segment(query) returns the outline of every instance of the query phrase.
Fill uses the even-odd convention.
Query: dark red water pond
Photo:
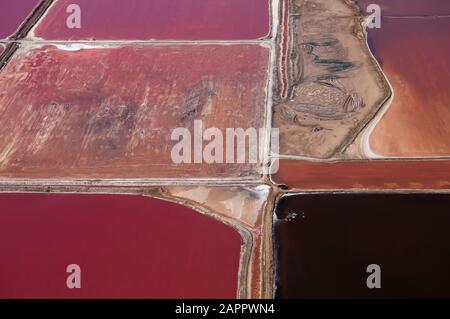
[[[44,39],[75,40],[95,39],[100,40],[135,39],[141,40],[160,39],[184,40],[188,39],[199,40],[222,40],[255,39],[267,36],[269,32],[269,5],[267,0],[155,0],[94,0],[59,0],[51,7],[49,12],[35,30],[35,35]],[[72,3],[79,4],[81,11],[81,29],[68,29],[66,22],[69,15],[66,11],[67,7]]]
[[[35,7],[39,4],[40,0],[2,0],[0,3],[0,39],[5,39],[13,35],[18,29]]]
[[[450,270],[450,233],[447,228],[450,223],[450,195],[427,195],[423,194],[397,195],[368,194],[350,195],[311,194],[285,197],[281,199],[277,209],[277,218],[284,219],[294,212],[298,217],[292,221],[279,221],[276,225],[276,234],[278,238],[279,269],[279,280],[278,297],[285,298],[450,298]],[[368,289],[366,281],[373,272],[367,273],[367,267],[373,264],[380,266],[380,288]]]
[[[450,93],[448,89],[448,83],[450,79],[450,62],[448,58],[450,51],[450,42],[446,41],[450,27],[450,18],[428,18],[424,19],[383,19],[381,29],[374,29],[369,32],[371,46],[377,58],[382,64],[383,69],[392,85],[394,90],[394,100],[382,119],[373,132],[370,142],[373,151],[381,155],[396,156],[446,156],[450,154],[450,128],[447,124],[450,120]]]
[[[0,194],[0,298],[206,298],[236,298],[241,239],[238,233],[224,224],[179,205],[156,199],[137,196],[104,195]],[[66,267],[71,264],[78,264],[81,268],[81,289],[68,289],[66,283],[67,276]]]

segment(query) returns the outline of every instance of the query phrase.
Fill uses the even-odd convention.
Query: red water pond
[[[357,2],[360,6],[364,13],[368,5],[372,4],[376,4],[380,6],[382,15],[398,15],[402,16],[413,15],[443,15],[450,14],[450,1],[446,0],[376,0],[378,1],[370,0],[357,0]]]
[[[327,163],[282,159],[280,163],[278,172],[271,177],[275,183],[288,185],[286,186],[290,188],[305,189],[328,189],[421,189],[450,189],[450,161],[446,160],[414,161],[401,161],[397,160],[389,161],[382,160],[372,161],[359,161],[333,162]]]
[[[0,298],[216,298],[236,298],[241,239],[239,234],[228,226],[185,207],[157,199],[136,196],[112,195],[0,194]],[[77,263],[81,269],[81,289],[69,289],[66,284],[67,277],[66,266]]]
[[[269,2],[265,0],[152,0],[94,0],[57,0],[48,13],[38,25],[34,32],[35,36],[50,40],[84,40],[89,39],[106,40],[129,39],[147,40],[151,39],[196,40],[222,40],[255,39],[267,36],[269,32]],[[78,4],[81,12],[81,29],[68,29],[66,22],[69,15],[66,8],[71,4]]]
[[[448,124],[450,120],[450,94],[448,87],[450,68],[450,62],[448,58],[450,51],[450,43],[447,39],[450,26],[450,18],[420,18],[415,19],[383,19],[381,29],[372,29],[369,34],[371,46],[375,54],[394,89],[394,100],[382,119],[373,132],[370,142],[373,151],[381,155],[394,156],[445,156],[450,155],[450,128]]]
[[[13,35],[18,29],[35,7],[39,4],[40,0],[0,0],[0,39],[4,39],[9,37]]]

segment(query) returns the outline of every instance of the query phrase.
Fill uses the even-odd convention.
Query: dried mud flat
[[[0,173],[3,178],[29,178],[89,179],[96,178],[177,178],[252,177],[259,175],[258,164],[245,163],[208,165],[191,163],[175,164],[171,157],[171,149],[177,142],[171,140],[172,130],[178,127],[186,128],[194,136],[194,120],[202,120],[204,129],[216,127],[224,132],[229,127],[244,128],[264,126],[268,60],[269,49],[256,45],[145,46],[147,45],[81,48],[66,46],[38,46],[28,45],[19,49],[0,74],[0,122]]]
[[[282,20],[279,31],[278,50],[277,77],[274,84],[273,126],[280,128],[280,154],[320,158],[329,158],[345,148],[376,113],[390,95],[389,87],[383,75],[368,49],[359,9],[351,1],[297,0],[285,1],[285,6],[282,10]]]

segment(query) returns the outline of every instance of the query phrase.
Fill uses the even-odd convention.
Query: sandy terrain
[[[266,185],[252,185],[248,186],[217,187],[205,186],[187,186],[163,187],[163,194],[180,201],[187,201],[197,207],[202,207],[214,212],[220,217],[232,220],[234,225],[239,225],[248,232],[246,248],[248,255],[246,264],[245,259],[241,261],[241,295],[250,298],[262,298],[272,296],[272,284],[273,274],[271,250],[272,242],[272,225],[271,220],[274,195],[270,187]]]
[[[308,157],[327,158],[331,157],[343,149],[375,114],[389,95],[388,86],[369,53],[357,8],[346,1],[333,1],[315,0],[311,1],[291,0],[284,11],[284,19],[289,16],[289,21],[282,23],[279,37],[278,74],[274,91],[273,126],[280,128],[280,154],[285,155],[295,155]]]

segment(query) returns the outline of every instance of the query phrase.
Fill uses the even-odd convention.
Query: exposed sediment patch
[[[128,178],[212,178],[217,177],[258,178],[260,164],[245,163],[208,165],[191,163],[176,164],[171,157],[171,151],[176,142],[171,140],[171,131],[180,126],[194,134],[194,120],[202,120],[204,128],[216,127],[224,132],[228,128],[260,128],[264,125],[269,49],[259,45],[149,46],[144,45],[107,47],[97,47],[63,50],[54,46],[23,45],[2,71],[0,79],[0,121],[4,124],[0,129],[0,173],[3,178],[85,179]]]
[[[239,230],[245,242],[241,258],[240,283],[240,289],[239,296],[249,298],[263,298],[268,295],[272,296],[272,290],[267,288],[267,282],[271,282],[273,274],[270,267],[272,260],[272,255],[267,255],[267,249],[268,243],[271,239],[271,225],[266,219],[271,216],[272,212],[273,195],[270,187],[266,185],[251,185],[247,186],[218,187],[212,186],[170,186],[161,188],[164,195],[188,206],[201,207],[215,213],[218,219],[225,222],[229,220],[233,226]]]
[[[277,68],[277,76],[274,81],[273,127],[280,127],[280,154],[321,158],[329,158],[345,148],[374,115],[389,96],[390,90],[382,73],[373,59],[367,46],[362,18],[359,14],[359,10],[351,1],[336,1],[330,2],[322,0],[290,0],[283,3],[278,43],[279,49]]]

